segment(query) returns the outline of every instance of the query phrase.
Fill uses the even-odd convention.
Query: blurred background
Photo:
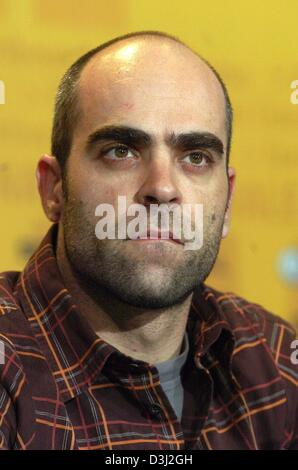
[[[226,83],[233,103],[235,118],[231,163],[236,168],[237,176],[230,234],[222,243],[220,253],[213,271],[206,282],[216,289],[234,292],[267,308],[298,326],[298,108],[291,100],[291,83],[298,79],[298,0],[280,1],[276,0],[240,2],[235,0],[205,2],[196,0],[83,0],[0,0],[0,92],[5,99],[0,103],[0,271],[22,269],[27,259],[39,244],[49,226],[40,205],[35,179],[36,163],[41,154],[50,152],[50,137],[54,98],[58,82],[68,66],[88,50],[116,36],[134,31],[152,29],[176,35],[205,57],[219,72]]]

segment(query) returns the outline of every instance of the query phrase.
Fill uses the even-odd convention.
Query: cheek
[[[192,204],[202,204],[205,212],[211,214],[209,213],[213,212],[217,214],[223,211],[225,207],[227,200],[227,189],[222,187],[220,188],[212,188],[204,188],[196,191],[195,197],[193,193],[187,200],[187,195],[184,199],[184,202],[189,202]]]
[[[116,204],[118,196],[126,196],[128,200],[133,199],[133,192],[136,191],[136,182],[138,181],[138,177],[135,173],[130,175],[114,172],[108,172],[91,162],[88,162],[84,165],[80,165],[78,172],[72,168],[69,176],[71,189],[72,193],[77,195],[83,200],[87,202],[90,201],[97,204],[103,203]]]
[[[117,197],[117,189],[114,185],[108,184],[104,179],[99,177],[94,171],[85,171],[82,169],[78,175],[73,175],[69,177],[68,192],[72,199],[78,200],[83,204],[89,207],[92,206],[96,206],[102,203],[107,203],[112,204]]]
[[[227,189],[222,187],[213,190],[197,192],[196,197],[196,204],[201,204],[203,208],[203,218],[205,226],[214,227],[219,227],[222,223],[225,212],[227,199]]]
[[[218,183],[211,188],[207,195],[206,203],[209,213],[213,213],[215,217],[217,214],[221,214],[225,212],[227,202],[228,192],[228,182],[226,176],[223,176],[218,182]]]

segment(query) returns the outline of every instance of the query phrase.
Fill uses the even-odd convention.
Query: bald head
[[[67,71],[63,77],[59,86],[56,99],[54,120],[52,134],[52,154],[56,156],[63,170],[71,150],[74,134],[85,130],[80,127],[90,127],[90,123],[99,119],[109,121],[109,117],[119,115],[133,119],[132,110],[144,113],[153,106],[153,99],[161,106],[156,106],[156,119],[168,119],[171,113],[180,113],[182,122],[187,122],[194,114],[193,106],[196,102],[196,113],[203,131],[207,129],[210,122],[220,134],[220,128],[224,122],[225,134],[225,145],[227,164],[230,148],[232,128],[232,110],[228,94],[223,81],[211,65],[178,39],[163,33],[149,31],[130,34],[116,38],[88,52],[78,59]],[[142,110],[138,108],[142,102]]]

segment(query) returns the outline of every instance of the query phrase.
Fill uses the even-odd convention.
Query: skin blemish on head
[[[132,103],[123,103],[123,105],[122,105],[124,109],[128,110],[132,110],[134,106]]]

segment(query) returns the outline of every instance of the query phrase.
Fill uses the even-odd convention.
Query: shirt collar
[[[109,359],[114,358],[113,362],[126,366],[132,365],[141,367],[147,364],[123,354],[111,345],[102,340],[93,330],[73,301],[63,282],[56,260],[55,252],[58,224],[53,224],[48,231],[37,250],[31,257],[19,277],[16,288],[17,295],[34,334],[54,376],[60,393],[61,400],[66,401],[76,396],[84,389],[92,384]],[[202,357],[211,352],[230,374],[231,355],[234,345],[233,333],[217,299],[216,291],[202,283],[195,289],[188,318],[186,330],[189,338],[189,353],[198,368]]]

